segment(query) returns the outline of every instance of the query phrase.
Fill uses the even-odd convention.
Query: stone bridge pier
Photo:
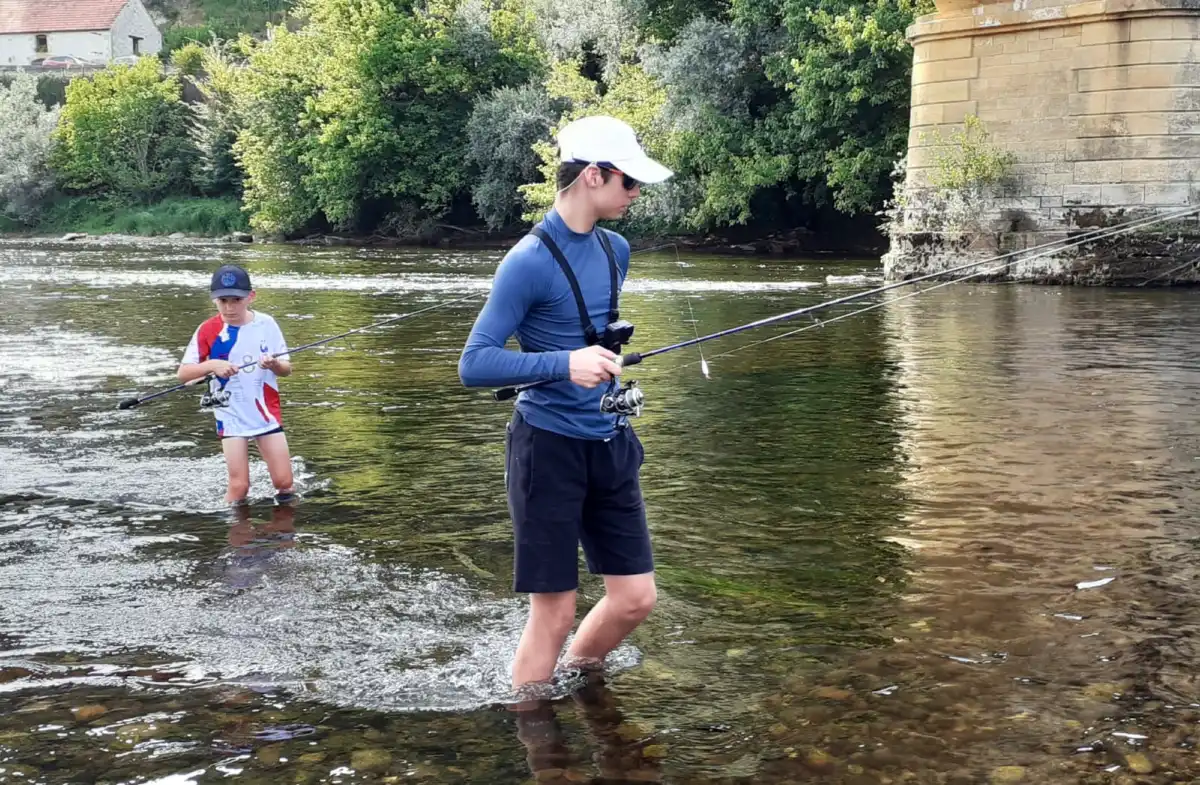
[[[907,31],[914,50],[910,131],[904,192],[909,198],[904,221],[895,226],[884,266],[888,279],[911,277],[1149,215],[1174,213],[1200,205],[1200,0],[1014,0],[998,3],[975,0],[937,0],[937,12],[920,18]],[[1193,216],[1010,267],[995,277],[1069,283],[1125,284],[1152,280],[1156,284],[1200,282],[1200,220]],[[977,199],[969,231],[927,219],[939,152],[951,149],[943,143],[972,115],[979,118],[995,146],[1016,156],[1008,178]]]

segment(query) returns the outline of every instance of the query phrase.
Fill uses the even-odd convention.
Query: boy
[[[210,285],[210,295],[219,313],[201,324],[192,337],[177,373],[179,380],[186,382],[212,374],[216,377],[210,383],[210,393],[228,399],[214,407],[217,435],[221,440],[228,473],[228,488],[224,498],[226,503],[235,505],[246,504],[250,486],[248,440],[253,438],[266,464],[280,504],[294,502],[293,479],[286,436],[283,431],[277,377],[290,376],[293,366],[280,355],[287,355],[287,345],[276,321],[265,313],[249,310],[256,296],[246,270],[236,265],[223,265],[213,274]],[[238,370],[242,366],[257,360],[257,364]]]
[[[572,667],[596,668],[646,618],[657,601],[653,555],[639,479],[644,453],[631,425],[600,410],[600,398],[622,372],[614,352],[596,342],[608,323],[618,321],[618,294],[629,268],[630,249],[625,237],[597,226],[599,220],[618,220],[641,194],[641,184],[666,181],[673,172],[646,156],[629,124],[605,115],[576,120],[560,130],[556,200],[544,219],[503,258],[495,273],[493,286],[465,344],[459,363],[460,378],[466,386],[499,386],[551,379],[557,383],[521,393],[508,428],[506,443],[506,487],[514,531],[514,592],[530,593],[530,614],[513,662],[513,687],[518,690],[550,681],[562,647],[575,621],[580,541],[590,570],[603,576],[606,594],[583,619],[567,656]],[[504,344],[515,334],[523,351],[508,350]]]

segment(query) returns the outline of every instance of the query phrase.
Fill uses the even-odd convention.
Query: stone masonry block
[[[928,168],[936,166],[937,162],[935,156],[939,149],[935,147],[920,147],[909,150],[908,155],[908,166],[911,168]]]
[[[1153,47],[1162,45],[1146,41],[1101,44],[1090,46],[1080,46],[1071,53],[1072,68],[1093,68],[1154,62],[1152,55]]]
[[[980,65],[980,74],[986,74],[996,67],[1010,65],[1012,57],[1011,55],[998,54],[1000,55],[989,55],[978,58]]]
[[[1159,183],[1187,179],[1189,175],[1194,173],[1195,161],[1165,159],[1151,160],[1127,161],[1123,163],[1121,181],[1129,183]]]
[[[1100,93],[1078,93],[1068,96],[1068,111],[1070,115],[1076,116],[1099,115],[1106,115],[1111,113],[1107,105],[1108,93],[1098,92]]]
[[[1102,190],[1101,205],[1106,206],[1141,205],[1144,201],[1144,186],[1139,184],[1122,184],[1120,185],[1107,185],[1101,186]]]
[[[1063,197],[1059,196],[1053,197],[1042,197],[1040,200],[1042,208],[1062,208],[1064,203]]]
[[[1160,135],[1169,133],[1168,113],[1147,113],[1145,114],[1104,114],[1079,117],[1075,128],[1078,138],[1099,137]]]
[[[1044,51],[1040,53],[1039,62],[1044,63],[1054,63],[1055,68],[1067,69],[1069,67],[1068,63],[1073,58],[1073,51],[1055,49]]]
[[[1079,185],[1073,185],[1064,187],[1063,202],[1065,206],[1095,206],[1101,204],[1102,194],[1102,186],[1096,185],[1083,186]]]
[[[1187,38],[1184,36],[1176,36],[1175,18],[1160,16],[1158,17],[1150,17],[1136,18],[1129,20],[1129,40],[1150,40],[1155,41],[1168,40],[1179,37]]]
[[[1120,182],[1122,175],[1122,161],[1080,161],[1075,163],[1075,184],[1098,184]]]
[[[1173,37],[1176,39],[1194,41],[1200,39],[1200,17],[1193,15],[1186,18],[1176,18],[1173,23]]]
[[[948,82],[936,82],[927,84],[917,85],[912,89],[912,105],[924,104],[958,102],[968,100],[970,96],[970,83],[967,79]]]
[[[1174,112],[1169,114],[1165,115],[1167,122],[1167,133],[1173,135],[1200,135],[1200,112]]]
[[[920,43],[915,47],[913,60],[914,64],[936,61],[960,59],[970,57],[973,49],[973,39],[968,37],[940,39]]]
[[[942,122],[955,124],[964,122],[968,115],[977,114],[977,105],[975,101],[964,101],[960,102],[942,104],[944,110]]]
[[[1146,64],[1088,69],[1079,71],[1077,75],[1079,92],[1087,92],[1105,90],[1171,88],[1180,85],[1200,84],[1200,63],[1192,65],[1156,64]]]
[[[979,67],[979,59],[971,57],[960,59],[918,63],[913,66],[912,83],[914,85],[974,78],[978,75]]]
[[[1074,50],[1081,45],[1082,36],[1078,34],[1076,35],[1065,35],[1061,38],[1055,39],[1053,48],[1056,50]]]
[[[1195,199],[1200,199],[1200,189],[1190,183],[1178,183],[1154,184],[1145,186],[1144,202],[1148,205],[1163,206],[1187,205]]]
[[[1119,137],[1107,139],[1093,138],[1079,140],[1079,154],[1082,161],[1103,161],[1149,159],[1183,159],[1200,160],[1200,152],[1197,140],[1194,136],[1146,136],[1144,137]]]
[[[1155,42],[1151,50],[1151,63],[1191,63],[1200,62],[1200,42],[1180,40]]]
[[[1039,62],[1042,58],[1041,52],[1036,51],[1032,51],[1024,53],[1012,55],[1012,59],[1011,61],[1013,65],[1033,63]]]
[[[1094,0],[1091,2],[1077,3],[1066,8],[1067,13],[1067,17],[1072,19],[1099,15],[1104,13],[1106,9],[1106,4],[1101,0]]]
[[[944,113],[944,104],[913,104],[910,113],[910,124],[913,128],[936,125],[941,123]]]
[[[1117,20],[1084,24],[1082,30],[1082,45],[1087,46],[1130,41],[1130,20]]]
[[[1016,37],[1004,43],[1003,51],[1005,54],[1014,55],[1027,53],[1029,41],[1023,37]]]
[[[1124,90],[1091,94],[1106,96],[1106,108],[1109,113],[1127,113],[1174,111],[1200,111],[1200,89],[1183,87],[1185,88],[1153,88],[1130,90]]]

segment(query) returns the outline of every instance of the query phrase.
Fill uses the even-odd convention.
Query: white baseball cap
[[[663,181],[672,176],[674,172],[648,157],[637,140],[634,130],[625,122],[610,116],[597,115],[581,118],[570,123],[558,132],[557,137],[561,162],[572,162],[608,164],[642,183],[655,183]]]

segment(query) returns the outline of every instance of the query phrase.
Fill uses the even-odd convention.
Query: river
[[[503,430],[512,407],[458,383],[457,356],[479,304],[469,301],[296,355],[282,406],[302,500],[297,508],[272,508],[265,469],[255,458],[251,510],[239,518],[221,507],[225,473],[211,419],[191,390],[120,412],[121,399],[168,386],[191,331],[214,311],[205,294],[210,270],[227,260],[248,266],[260,291],[257,307],[275,316],[292,346],[487,288],[500,253],[186,244],[124,247],[0,244],[0,782],[41,783],[689,783],[1168,783],[1197,781],[1199,516],[1200,315],[1193,292],[956,283],[782,340],[747,346],[797,325],[764,328],[705,345],[707,380],[693,348],[659,356],[627,372],[646,390],[647,408],[634,423],[648,453],[642,476],[658,564],[659,604],[651,617],[609,661],[605,681],[564,694],[545,714],[517,716],[506,708],[508,668],[524,619],[524,603],[511,592],[511,536],[503,490]],[[637,256],[621,307],[641,351],[880,284],[873,260],[727,258],[667,250]],[[584,571],[580,614],[599,598],[602,584]]]

